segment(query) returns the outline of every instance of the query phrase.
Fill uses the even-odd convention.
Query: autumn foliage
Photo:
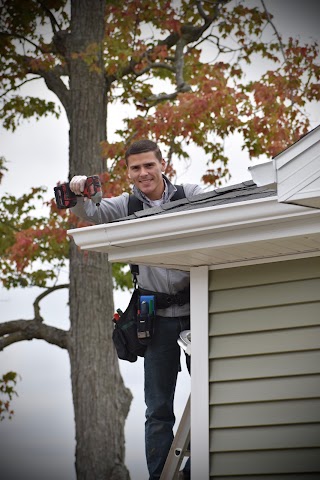
[[[69,242],[66,231],[70,228],[88,226],[89,223],[82,221],[66,209],[58,209],[54,198],[49,201],[45,200],[46,187],[32,188],[30,193],[17,197],[10,195],[2,195],[0,210],[0,276],[2,284],[5,288],[34,286],[45,287],[51,282],[58,278],[60,270],[67,265],[69,249]],[[113,196],[121,193],[121,187],[115,175],[112,181],[109,174],[105,173],[100,176],[104,196]],[[131,279],[124,266],[118,264],[113,266],[114,280],[117,287],[124,289],[131,286]],[[4,164],[1,171],[5,170]]]
[[[0,377],[0,421],[2,421],[6,418],[11,419],[14,414],[14,411],[11,406],[11,402],[14,396],[18,396],[15,388],[17,381],[17,373],[10,371]]]

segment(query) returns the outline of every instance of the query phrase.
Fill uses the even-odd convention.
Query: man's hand
[[[87,177],[83,175],[84,176],[74,176],[71,180],[69,184],[71,191],[77,195],[81,195],[83,193]]]

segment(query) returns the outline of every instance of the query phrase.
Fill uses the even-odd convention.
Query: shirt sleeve
[[[195,195],[198,195],[205,192],[203,190],[198,184],[183,184],[183,186],[185,193],[186,197],[188,198]]]
[[[92,200],[86,199],[86,200],[82,197],[78,197],[77,204],[70,209],[76,216],[86,221],[97,224],[102,223],[108,223],[128,215],[128,200],[129,196],[128,193],[123,193],[122,195],[111,198],[103,198],[99,206],[96,205]]]

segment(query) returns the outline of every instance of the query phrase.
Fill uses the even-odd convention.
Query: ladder
[[[169,452],[163,469],[161,475],[160,480],[174,480],[178,478],[179,470],[183,460],[186,457],[190,457],[189,445],[190,439],[190,394],[183,413],[183,414]]]
[[[189,445],[190,441],[190,395],[189,395],[180,423],[170,449],[161,475],[160,480],[174,480],[178,478],[179,470],[183,460],[186,457],[190,457]],[[180,333],[178,341],[179,346],[190,356],[191,354],[191,330],[185,330]]]

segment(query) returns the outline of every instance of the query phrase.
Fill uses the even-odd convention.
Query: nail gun
[[[70,208],[76,205],[77,201],[77,195],[70,190],[69,183],[64,183],[53,188],[54,190],[57,206],[59,209],[63,209]],[[83,196],[93,200],[96,205],[100,204],[102,197],[102,190],[100,181],[99,176],[96,175],[87,177],[83,193]]]

